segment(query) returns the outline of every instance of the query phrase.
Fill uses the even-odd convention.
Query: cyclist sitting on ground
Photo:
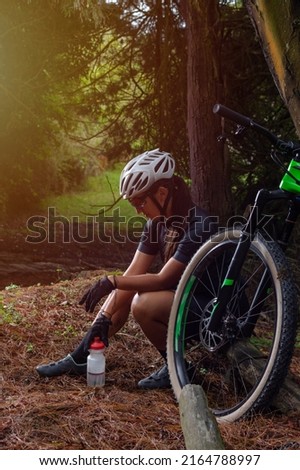
[[[166,360],[166,342],[168,321],[175,290],[183,271],[198,248],[211,234],[211,220],[203,210],[193,204],[188,187],[182,178],[174,175],[175,163],[170,154],[156,149],[142,154],[132,159],[122,171],[120,179],[120,194],[133,205],[138,213],[143,213],[148,219],[145,225],[138,247],[131,263],[123,275],[103,277],[94,284],[82,298],[79,303],[85,306],[86,312],[93,312],[97,304],[104,296],[108,296],[100,309],[92,326],[75,350],[63,359],[53,363],[38,366],[37,371],[40,376],[47,377],[58,376],[63,374],[76,375],[86,374],[86,365],[89,345],[97,335],[108,347],[108,338],[120,330],[131,312],[146,336],[156,348],[164,359],[164,367],[138,382],[138,387],[143,389],[164,388],[171,387]],[[157,254],[161,255],[164,265],[158,273],[147,273],[155,259]]]

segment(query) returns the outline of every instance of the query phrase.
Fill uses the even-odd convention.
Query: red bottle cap
[[[93,342],[91,344],[89,349],[98,350],[104,349],[105,347],[104,343],[101,341],[99,337],[95,337]]]

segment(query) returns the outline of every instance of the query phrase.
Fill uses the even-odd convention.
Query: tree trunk
[[[216,30],[216,26],[218,22],[218,2],[214,0],[186,0],[184,11],[187,29],[188,59],[187,71],[188,119],[188,132],[190,152],[190,164],[192,183],[192,194],[194,202],[205,208],[213,215],[218,215],[224,220],[230,211],[230,190],[229,165],[223,145],[216,140],[221,131],[220,119],[213,114],[212,110],[215,103],[222,101],[222,88],[220,80],[218,55],[219,45]]]
[[[299,136],[300,134],[300,2],[297,0],[246,0],[247,7],[260,40],[261,44],[267,63],[283,100],[289,111]]]
[[[244,380],[253,386],[255,385],[257,376],[261,374],[265,366],[265,361],[261,356],[261,352],[259,351],[247,341],[240,341],[228,350],[227,354],[230,359],[239,363],[239,368]],[[292,411],[300,411],[300,391],[298,385],[293,379],[292,375],[288,374],[286,378],[282,384],[278,393],[274,396],[270,405],[284,413]]]

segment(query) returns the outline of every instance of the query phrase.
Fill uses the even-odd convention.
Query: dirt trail
[[[64,243],[62,233],[57,234],[55,242],[44,241],[39,243],[28,243],[26,231],[22,228],[2,231],[0,238],[0,290],[11,284],[27,286],[39,283],[44,284],[70,279],[75,274],[87,270],[101,269],[124,270],[129,264],[137,245],[132,241],[120,242],[116,241],[105,243],[97,239],[88,243],[81,243],[74,241]]]

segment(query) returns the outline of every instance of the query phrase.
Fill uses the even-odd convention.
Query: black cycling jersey
[[[162,217],[147,221],[144,228],[138,248],[138,251],[152,255],[160,254],[162,261],[165,261],[165,252],[167,241],[167,237],[170,232],[167,230],[175,227],[180,236],[174,253],[172,257],[183,264],[187,265],[198,248],[208,239],[211,234],[215,232],[217,228],[216,217],[209,216],[203,209],[196,206],[189,211],[188,217],[171,217],[167,219]]]

